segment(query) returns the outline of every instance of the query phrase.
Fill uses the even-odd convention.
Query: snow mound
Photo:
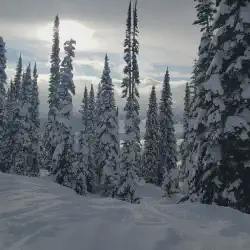
[[[195,204],[168,204],[162,200],[158,202],[162,192],[148,184],[138,184],[138,192],[144,196],[158,196],[151,199],[143,199],[140,205],[134,205],[107,198],[87,197],[78,196],[71,190],[60,186],[45,179],[36,179],[4,174],[0,174],[0,197],[1,201],[0,212],[0,250],[7,250],[50,250],[102,250],[161,250],[165,249],[174,250],[236,250],[248,250],[250,243],[250,216],[228,208]]]

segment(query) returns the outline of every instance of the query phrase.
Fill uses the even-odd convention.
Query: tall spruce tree
[[[58,90],[60,83],[60,50],[59,27],[60,23],[58,14],[57,15],[54,20],[53,35],[53,39],[52,52],[50,58],[51,67],[50,70],[49,91],[48,100],[49,107],[48,116],[48,121],[45,127],[45,131],[43,141],[44,141],[43,150],[42,160],[44,167],[51,171],[52,171],[53,157],[54,152],[58,143],[59,138],[58,133],[58,124],[55,120],[56,116],[58,116],[59,103],[59,99]]]
[[[249,129],[249,117],[250,111],[249,96],[249,80],[250,76],[249,69],[250,62],[249,51],[250,46],[249,35],[250,24],[249,19],[250,11],[250,2],[246,0],[233,2],[226,0],[222,0],[218,2],[218,13],[213,23],[213,27],[217,32],[214,39],[215,54],[207,72],[208,78],[205,84],[206,94],[209,104],[204,115],[206,124],[206,136],[204,142],[205,151],[202,163],[203,168],[196,174],[195,190],[194,194],[199,197],[197,199],[204,203],[210,203],[214,202],[220,205],[233,207],[243,212],[250,213],[249,184],[247,177],[249,174],[250,146]]]
[[[102,111],[101,110],[101,99],[102,86],[101,81],[98,86],[96,97],[96,101],[95,116],[95,121],[96,125],[95,130],[95,142],[93,156],[94,154],[94,162],[96,170],[97,176],[97,183],[99,186],[100,182],[100,176],[98,173],[98,168],[99,168],[98,164],[98,160],[100,157],[100,153],[101,153],[99,148],[100,142],[99,140],[100,136],[98,129],[98,125],[100,124],[101,120],[100,121]]]
[[[177,162],[177,150],[175,132],[174,127],[172,107],[172,95],[170,87],[170,78],[168,69],[167,69],[164,80],[159,107],[159,133],[160,139],[159,143],[160,151],[159,184],[162,184],[167,196],[172,194],[171,193],[175,192],[178,187]]]
[[[0,139],[1,143],[0,152],[0,171],[5,171],[5,166],[3,165],[4,155],[4,151],[3,147],[5,146],[3,143],[4,136],[6,128],[6,121],[5,110],[6,94],[6,90],[5,90],[7,83],[7,75],[5,70],[6,68],[6,55],[5,42],[4,42],[2,37],[0,37]]]
[[[89,192],[94,193],[96,189],[97,184],[97,180],[96,167],[94,153],[95,149],[96,135],[96,126],[97,128],[96,121],[96,114],[95,116],[96,110],[96,105],[94,91],[93,84],[91,84],[91,88],[89,94],[90,95],[85,94],[85,97],[87,101],[86,104],[87,105],[86,110],[86,136],[85,136],[88,147],[87,164],[88,165],[87,172],[87,188]]]
[[[210,115],[217,115],[220,109],[223,105],[220,100],[222,92],[213,94],[212,91],[206,89],[207,79],[208,81],[207,73],[214,55],[215,51],[214,47],[212,43],[213,35],[211,24],[213,20],[213,14],[215,11],[213,1],[207,1],[205,2],[200,2],[196,5],[197,13],[197,20],[193,23],[201,25],[201,31],[203,32],[198,53],[198,59],[195,66],[193,76],[193,80],[195,88],[195,92],[193,95],[190,106],[190,115],[189,120],[188,135],[186,139],[186,149],[188,153],[186,156],[184,164],[185,164],[186,177],[185,184],[185,190],[189,192],[188,196],[193,200],[199,199],[201,186],[199,180],[207,170],[207,165],[203,163],[205,154],[210,150],[206,140],[212,140],[208,143],[218,144],[219,137],[217,137],[218,133],[214,133],[214,141],[212,138],[208,139],[206,130],[208,125],[206,112],[209,110],[213,113]],[[211,171],[212,175],[208,174],[208,178],[204,183],[210,187],[207,194],[204,193],[204,198],[209,199],[213,197],[208,193],[212,194],[215,189],[217,189],[217,184],[215,184],[213,179],[216,175],[214,171]],[[214,156],[211,157],[209,161],[213,165],[215,170],[220,165],[219,161],[215,155],[218,152],[214,152]],[[214,132],[220,130],[220,121],[214,121],[213,126]],[[215,104],[213,100],[217,100],[218,104]],[[211,145],[211,149],[214,147]]]
[[[20,97],[21,97],[22,77],[22,58],[20,54],[17,65],[14,80],[10,87],[6,105],[7,105],[5,111],[7,112],[5,116],[7,120],[5,129],[4,134],[3,143],[4,145],[1,150],[3,158],[1,162],[1,171],[6,172],[14,172],[16,163],[16,156],[20,149],[20,143],[18,134],[20,127],[20,123],[19,110],[21,106],[21,102]]]
[[[0,141],[2,141],[5,128],[5,119],[4,112],[5,108],[6,90],[5,90],[7,83],[7,75],[5,70],[6,68],[6,55],[5,42],[4,42],[2,37],[0,37]],[[2,159],[1,154],[0,152],[0,160]]]
[[[82,119],[82,123],[83,127],[81,131],[84,135],[85,134],[87,133],[88,123],[88,114],[89,106],[88,102],[89,96],[87,86],[85,86],[84,93],[82,101],[81,107],[79,111],[81,113]]]
[[[137,56],[139,52],[139,44],[137,40],[138,32],[137,1],[132,13],[132,5],[130,1],[126,25],[126,30],[124,44],[124,58],[126,65],[124,69],[124,74],[125,76],[122,83],[123,93],[122,97],[127,98],[124,110],[125,112],[125,137],[123,145],[121,164],[121,174],[117,189],[116,194],[120,199],[130,202],[139,202],[138,198],[135,197],[135,180],[140,171],[141,164],[140,141],[140,129],[139,104],[137,98],[139,95],[137,88],[137,84],[139,84],[139,72],[137,62]]]
[[[31,106],[31,127],[32,125],[30,136],[31,138],[33,162],[30,170],[29,171],[29,175],[32,176],[37,176],[39,175],[40,161],[40,126],[39,107],[40,103],[39,99],[38,80],[37,67],[35,63],[33,71],[32,87]]]
[[[96,105],[94,91],[93,84],[91,84],[91,88],[88,97],[87,119],[87,134],[94,134],[95,130],[95,111]]]
[[[60,125],[60,136],[61,134],[60,142],[57,146],[53,157],[55,162],[55,167],[53,170],[53,174],[55,177],[55,181],[60,184],[68,187],[75,188],[74,181],[76,174],[73,167],[75,163],[76,157],[73,148],[73,139],[72,130],[70,122],[72,116],[73,106],[72,101],[72,97],[75,93],[75,87],[73,79],[73,67],[72,62],[75,55],[75,49],[74,45],[76,42],[72,39],[64,43],[65,56],[62,62],[60,74],[61,74],[61,82],[58,90],[59,100],[59,115],[55,119]]]
[[[136,166],[137,175],[139,176],[141,171],[141,149],[140,124],[140,117],[139,112],[140,108],[138,100],[139,97],[138,86],[140,83],[140,79],[139,69],[138,65],[137,58],[139,54],[139,46],[138,35],[139,37],[138,19],[137,0],[135,0],[135,5],[133,11],[133,20],[132,41],[132,95],[134,102],[134,110],[136,111],[136,115],[133,120],[134,121],[134,125],[136,136],[135,152]]]
[[[100,97],[101,111],[101,115],[97,130],[98,130],[98,137],[99,145],[98,147],[100,151],[98,162],[99,177],[101,186],[101,194],[107,196],[113,196],[114,189],[115,185],[115,173],[117,169],[119,158],[118,160],[119,153],[117,133],[118,127],[116,115],[116,108],[114,100],[114,87],[110,75],[109,60],[106,54],[105,59],[104,68],[102,78],[101,77],[102,91]]]
[[[5,108],[5,120],[6,122],[2,140],[1,142],[0,155],[1,153],[0,171],[3,172],[10,172],[11,168],[13,165],[13,152],[15,152],[15,131],[14,120],[16,112],[16,106],[17,108],[16,102],[14,85],[12,80],[11,79],[9,90],[8,88],[7,97]]]
[[[187,143],[188,139],[188,128],[189,124],[190,108],[190,97],[191,99],[190,92],[190,87],[188,82],[187,81],[185,88],[184,105],[183,124],[183,140],[180,147],[181,158],[182,162],[181,167],[181,175],[182,179],[186,179],[186,177],[185,175],[187,174],[185,170],[185,163],[189,152],[188,151]]]
[[[187,81],[185,88],[184,106],[183,123],[183,135],[184,141],[187,136],[188,134],[188,123],[190,111],[190,91],[189,84]]]
[[[144,138],[145,142],[144,145],[143,160],[143,164],[144,168],[143,175],[146,182],[154,184],[158,184],[158,179],[159,157],[159,127],[158,110],[155,86],[153,86],[150,94],[147,114],[146,127]]]
[[[22,87],[20,97],[18,113],[16,118],[15,125],[17,126],[16,143],[15,148],[19,150],[15,154],[15,160],[14,171],[16,174],[28,176],[32,167],[33,162],[32,147],[31,139],[30,135],[32,130],[31,113],[32,88],[32,83],[31,70],[30,63],[26,70],[25,74],[23,74],[22,83]]]
[[[21,91],[22,85],[22,56],[20,55],[17,63],[15,76],[14,79],[14,85],[15,99],[17,100],[17,104],[20,98]]]

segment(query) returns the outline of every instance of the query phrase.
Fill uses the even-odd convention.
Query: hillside
[[[150,185],[139,184],[137,192],[143,198],[140,205],[132,205],[115,200],[91,196],[87,197],[78,196],[71,190],[63,187],[44,179],[36,179],[4,174],[0,174],[0,198],[1,202],[0,211],[0,250],[7,250],[70,250],[166,250],[231,250],[249,250],[250,240],[250,216],[228,208],[195,204],[185,204],[177,205],[172,202],[161,199],[162,194],[161,190]]]

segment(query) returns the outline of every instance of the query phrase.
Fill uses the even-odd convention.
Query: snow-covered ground
[[[241,249],[250,250],[250,216],[228,208],[195,204],[181,204],[177,205],[172,202],[161,199],[162,193],[160,189],[148,184],[141,183],[138,187],[138,194],[143,197],[140,205],[133,205],[110,199],[90,196],[82,197],[75,194],[72,190],[62,187],[43,178],[36,179],[4,174],[0,174],[0,250],[110,250],[224,250],[237,250]]]

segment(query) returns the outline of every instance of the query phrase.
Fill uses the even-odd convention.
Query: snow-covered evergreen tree
[[[184,106],[183,123],[183,135],[184,141],[187,136],[188,132],[188,123],[190,111],[190,91],[189,84],[187,81],[185,88]]]
[[[54,157],[57,157],[57,170],[52,173],[55,174],[55,181],[59,184],[67,187],[72,188],[78,193],[80,194],[84,194],[85,192],[85,186],[84,188],[85,182],[81,178],[85,177],[81,174],[83,173],[80,168],[82,167],[80,164],[75,166],[79,168],[75,170],[74,167],[76,163],[76,157],[75,153],[73,149],[73,139],[72,134],[69,133],[69,131],[65,131],[63,136],[63,140],[57,147],[55,151]],[[58,155],[57,152],[58,149],[62,150]],[[80,175],[76,177],[76,174]],[[76,185],[77,182],[77,187]]]
[[[3,134],[1,141],[0,156],[1,156],[0,167],[0,171],[3,172],[9,172],[11,168],[12,164],[12,158],[13,148],[14,144],[12,140],[13,134],[12,135],[13,126],[14,116],[16,105],[15,93],[14,90],[13,81],[11,80],[9,89],[8,89],[6,102],[5,103],[5,109],[4,118],[5,124]]]
[[[136,157],[136,151],[135,147],[137,140],[134,130],[133,123],[136,116],[136,111],[134,111],[134,104],[133,99],[128,97],[127,102],[125,108],[125,136],[124,141],[122,147],[120,167],[120,173],[119,180],[117,184],[117,189],[115,192],[117,198],[131,203],[140,203],[138,196],[137,198],[135,193],[136,189],[137,170]]]
[[[74,166],[76,170],[76,176],[75,191],[80,195],[85,195],[87,192],[87,171],[88,163],[87,165],[88,148],[87,141],[82,139],[84,139],[81,132],[77,132],[75,137],[74,148],[75,155],[76,159]]]
[[[101,96],[102,88],[101,81],[98,86],[98,88],[96,98],[95,118],[95,124],[96,122],[95,131],[95,142],[93,154],[96,173],[97,182],[96,182],[98,186],[100,183],[100,179],[98,173],[98,160],[100,157],[100,153],[101,153],[99,148],[100,142],[99,140],[100,136],[98,128],[98,124],[100,124],[101,120],[100,121],[102,111],[101,108]]]
[[[203,146],[204,149],[202,161],[202,168],[197,171],[195,178],[195,190],[192,197],[204,203],[210,203],[214,202],[220,205],[233,207],[244,212],[250,213],[249,190],[249,184],[247,177],[249,174],[250,151],[249,125],[250,104],[249,85],[250,46],[249,35],[250,23],[249,19],[250,11],[250,2],[246,0],[240,1],[235,1],[219,0],[218,12],[214,21],[213,28],[217,31],[213,40],[213,44],[215,47],[215,54],[207,72],[208,80],[204,83],[206,91],[206,99],[208,103],[204,115],[206,124],[205,135]]]
[[[75,87],[73,79],[73,71],[72,58],[75,57],[75,49],[74,45],[76,42],[72,39],[64,43],[65,56],[62,62],[61,67],[61,82],[59,86],[58,92],[59,100],[59,115],[54,119],[59,123],[60,133],[61,139],[56,148],[53,156],[55,168],[53,170],[53,174],[57,183],[68,187],[75,188],[75,180],[74,165],[76,158],[73,148],[73,137],[71,129],[70,120],[72,116],[73,105],[72,104],[72,97],[75,93]]]
[[[184,105],[183,124],[183,140],[180,146],[181,159],[182,161],[180,172],[182,178],[186,179],[185,174],[186,176],[185,167],[185,163],[189,152],[188,151],[187,143],[188,139],[188,125],[190,113],[190,104],[191,100],[189,83],[187,81],[185,88]]]
[[[217,114],[219,107],[224,104],[220,102],[222,92],[214,94],[206,89],[207,73],[215,52],[214,48],[211,42],[213,38],[211,23],[213,19],[213,14],[215,11],[213,1],[199,2],[196,7],[197,11],[197,21],[194,23],[201,25],[201,31],[203,31],[198,53],[198,58],[193,73],[193,80],[195,88],[195,92],[191,100],[190,107],[190,111],[188,131],[188,135],[186,139],[186,150],[187,154],[184,162],[186,175],[185,183],[184,187],[185,191],[189,192],[189,196],[191,200],[196,200],[200,194],[200,190],[202,184],[199,180],[207,170],[207,165],[203,163],[204,157],[209,146],[206,142],[217,144],[219,139],[218,134],[215,132],[220,130],[220,122],[214,120],[213,127],[210,123],[214,130],[214,133],[210,139],[206,138],[207,136],[206,128],[209,122],[207,122],[208,117],[206,112],[210,110],[212,116]],[[212,182],[205,180],[207,186],[209,184],[209,193],[216,189],[216,183],[214,186],[211,176],[207,175],[208,180],[212,180]],[[210,158],[213,165],[219,167],[219,161],[215,155]],[[207,196],[204,192],[204,197],[208,198],[209,194]],[[219,102],[215,104],[214,100]]]
[[[160,153],[159,162],[160,160],[159,175],[159,184],[162,184],[167,196],[169,195],[177,190],[178,186],[177,155],[177,149],[175,133],[173,120],[172,103],[172,95],[170,87],[170,78],[168,69],[167,69],[164,80],[159,107],[159,135],[160,139],[159,141]]]
[[[86,127],[87,134],[94,134],[95,130],[95,108],[96,104],[95,101],[95,97],[94,93],[93,84],[91,84],[91,88],[88,96],[88,100],[87,105],[88,103],[87,114],[87,129]]]
[[[53,30],[53,39],[52,52],[50,58],[51,67],[50,70],[49,91],[48,102],[49,105],[48,121],[45,127],[45,131],[43,140],[43,144],[42,162],[44,167],[50,171],[52,171],[52,160],[54,152],[58,143],[59,138],[58,133],[58,124],[55,120],[56,116],[58,116],[59,102],[58,90],[60,83],[60,50],[59,27],[60,23],[58,14],[55,18]]]
[[[102,88],[102,87],[101,83],[99,83],[97,92],[96,97],[96,105],[95,114],[96,118],[95,116],[96,123],[98,123],[98,118],[100,117],[100,113],[99,113],[101,109],[100,99]]]
[[[137,2],[132,13],[132,5],[130,1],[128,12],[124,45],[124,58],[126,65],[124,69],[124,73],[125,77],[122,83],[123,93],[122,98],[127,97],[126,104],[124,109],[125,113],[125,135],[122,152],[121,167],[120,177],[117,186],[116,194],[118,198],[132,203],[139,202],[139,199],[135,195],[135,184],[138,173],[139,175],[141,165],[140,140],[140,129],[139,104],[137,98],[139,94],[136,86],[139,82],[139,74],[137,62],[137,57],[139,50],[139,44],[137,40],[138,33]]]
[[[15,126],[17,126],[16,137],[15,145],[13,145],[17,151],[14,154],[15,159],[14,164],[14,173],[21,175],[29,175],[33,162],[32,148],[31,137],[30,135],[32,130],[31,113],[32,88],[32,83],[31,70],[30,63],[26,70],[25,74],[23,74],[22,83],[22,87],[20,95],[18,112],[16,115]]]
[[[18,133],[20,128],[20,123],[19,110],[21,106],[20,95],[21,97],[22,77],[22,57],[20,56],[17,63],[16,72],[14,79],[10,86],[5,110],[6,124],[3,141],[3,146],[1,149],[2,152],[1,171],[6,172],[15,172],[15,160],[16,156],[20,149],[20,145]]]
[[[14,85],[15,99],[17,100],[17,104],[20,98],[22,85],[22,58],[20,54],[17,64],[16,71],[14,79]]]
[[[31,126],[32,126],[30,135],[31,139],[32,149],[33,162],[30,170],[29,171],[29,175],[32,176],[37,176],[39,175],[40,161],[40,126],[39,107],[40,103],[39,98],[39,92],[37,82],[38,77],[36,63],[33,70],[33,72],[32,91],[31,102]]]
[[[133,21],[132,42],[132,96],[134,100],[134,110],[136,111],[136,115],[133,120],[136,136],[135,152],[136,166],[137,175],[139,176],[141,172],[141,149],[140,124],[140,117],[139,112],[140,108],[138,99],[139,97],[138,86],[140,83],[139,67],[138,66],[137,58],[139,54],[139,43],[138,38],[139,34],[138,21],[137,0],[135,0],[135,5],[133,11]]]
[[[84,104],[87,105],[86,110],[87,111],[83,110],[86,116],[86,132],[85,136],[88,147],[87,164],[88,171],[87,172],[87,188],[89,192],[94,193],[96,189],[97,185],[97,180],[96,167],[94,154],[96,142],[96,126],[97,128],[96,121],[96,105],[94,91],[93,84],[91,84],[91,88],[89,94],[90,95],[84,94],[84,99],[85,97],[87,102]]]
[[[144,142],[143,163],[144,168],[143,175],[146,182],[154,184],[158,184],[159,155],[159,125],[157,100],[156,95],[155,86],[153,86],[150,94],[147,115],[146,124],[146,128],[144,137],[145,143]]]
[[[88,95],[88,91],[87,86],[85,86],[84,93],[82,101],[81,107],[79,111],[81,113],[82,119],[82,123],[83,127],[81,131],[83,135],[87,133],[88,121],[88,112],[89,108],[88,101],[89,96]]]
[[[130,2],[127,15],[126,28],[124,44],[124,60],[126,64],[124,68],[123,72],[125,76],[123,79],[121,87],[122,87],[122,98],[124,98],[128,96],[132,96],[132,76],[131,72],[132,66],[132,54],[131,56],[132,48],[132,7],[131,0]]]
[[[2,141],[5,128],[5,118],[4,114],[5,108],[6,90],[7,80],[7,75],[5,70],[6,68],[6,55],[5,42],[4,42],[2,37],[0,37],[0,141]],[[2,159],[1,154],[0,152],[0,160]]]
[[[114,87],[110,75],[110,71],[108,57],[106,54],[105,59],[104,68],[102,78],[101,77],[102,90],[100,98],[101,110],[101,115],[99,123],[97,128],[98,132],[98,137],[99,145],[98,147],[100,151],[98,162],[98,170],[101,188],[101,194],[107,196],[113,196],[114,189],[115,183],[115,174],[118,165],[119,159],[118,160],[119,153],[117,133],[118,127],[117,120],[116,107],[114,101]]]

